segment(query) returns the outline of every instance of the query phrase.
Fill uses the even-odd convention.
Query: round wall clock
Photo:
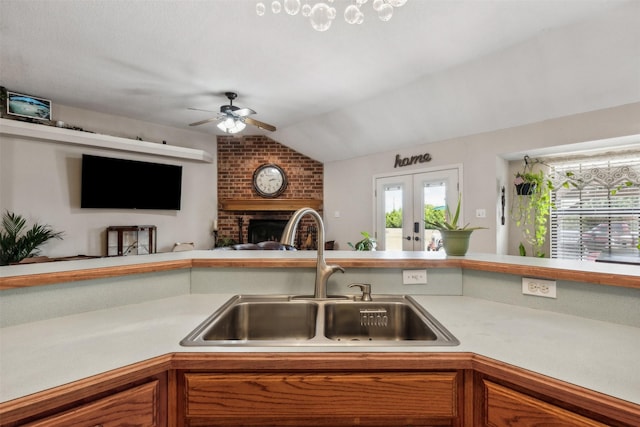
[[[282,194],[286,188],[287,184],[287,178],[282,168],[274,164],[265,164],[260,166],[254,171],[253,178],[253,187],[260,196],[274,198]]]

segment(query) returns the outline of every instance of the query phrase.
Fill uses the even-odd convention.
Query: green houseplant
[[[545,253],[541,250],[546,241],[547,231],[547,223],[552,205],[551,192],[554,186],[549,176],[542,170],[535,172],[525,167],[525,171],[517,173],[514,181],[515,191],[511,212],[512,217],[517,227],[521,228],[525,242],[531,246],[536,257],[544,257]],[[520,255],[526,256],[526,249],[523,242],[519,247]]]
[[[462,197],[459,193],[455,213],[452,215],[448,205],[446,208],[446,213],[443,219],[429,220],[425,220],[425,224],[426,228],[438,230],[442,236],[444,249],[447,255],[456,256],[464,256],[468,250],[469,242],[471,234],[474,230],[483,229],[487,227],[470,227],[468,223],[461,227],[458,224],[461,208]]]
[[[62,232],[56,232],[48,225],[34,224],[30,229],[26,230],[26,219],[20,215],[11,212],[5,211],[2,218],[2,222],[0,232],[0,265],[6,265],[19,262],[24,259],[39,254],[39,247],[51,239],[62,239]]]
[[[377,244],[376,240],[367,232],[364,231],[360,233],[363,237],[363,239],[359,241],[354,244],[348,241],[348,245],[352,248],[357,251],[375,251]]]

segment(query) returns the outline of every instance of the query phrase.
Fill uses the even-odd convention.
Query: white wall
[[[509,237],[510,233],[508,217],[512,180],[506,159],[514,159],[530,151],[552,148],[564,151],[580,149],[585,142],[630,135],[640,134],[640,102],[623,106],[539,122],[521,126],[428,144],[417,144],[412,148],[387,152],[341,161],[325,163],[325,223],[328,240],[335,240],[339,248],[348,249],[347,242],[359,240],[360,231],[370,231],[375,228],[371,212],[374,206],[372,176],[399,171],[393,167],[396,153],[403,157],[429,152],[433,158],[432,162],[401,168],[403,172],[411,173],[423,168],[463,163],[463,176],[464,222],[470,222],[474,225],[488,227],[490,230],[477,230],[471,238],[470,252],[478,252],[518,254],[517,247]],[[507,221],[505,226],[500,225],[500,189],[503,184],[506,188],[507,202]],[[481,208],[487,210],[487,218],[481,219],[474,218],[472,213]],[[340,218],[333,216],[336,211],[340,212]]]
[[[49,224],[65,233],[64,240],[47,243],[41,253],[51,256],[68,256],[80,254],[104,255],[104,231],[107,226],[152,224],[158,227],[158,251],[169,251],[175,242],[194,241],[198,250],[211,247],[210,225],[216,216],[217,160],[210,164],[153,156],[86,148],[40,141],[11,139],[3,136],[0,140],[0,211],[6,209],[22,214],[30,220]],[[517,246],[513,243],[519,236],[508,232],[508,225],[500,226],[500,186],[505,185],[509,198],[511,178],[505,159],[515,159],[528,152],[551,147],[567,147],[584,142],[640,133],[640,103],[618,107],[430,144],[417,143],[412,148],[326,163],[324,205],[327,240],[335,240],[339,248],[348,249],[347,242],[360,240],[360,231],[373,231],[373,176],[398,171],[393,168],[395,155],[407,156],[429,152],[433,158],[432,162],[402,168],[403,172],[411,173],[422,168],[458,164],[463,164],[464,220],[490,229],[473,232],[470,251],[517,254]],[[80,176],[80,159],[82,153],[94,154],[183,165],[183,188],[182,211],[167,211],[85,210],[79,208]],[[215,136],[156,125],[115,116],[55,105],[55,119],[101,133],[160,142],[205,150],[215,156],[216,150]],[[479,207],[487,210],[487,219],[476,219],[471,215]],[[333,217],[337,210],[340,218]]]
[[[217,169],[215,136],[152,124],[121,117],[54,105],[54,119],[95,132],[135,139],[136,135],[144,140],[159,143],[166,139],[167,144],[201,149],[215,156],[213,164],[163,157],[18,138],[0,137],[0,211],[8,210],[25,216],[29,221],[29,227],[35,221],[52,226],[55,230],[64,232],[63,241],[53,240],[42,246],[42,254],[50,256],[105,255],[105,228],[114,225],[157,225],[158,252],[169,251],[175,242],[194,242],[198,249],[209,249],[213,243],[210,233],[217,209]],[[80,209],[80,194],[81,157],[83,153],[137,160],[179,165],[183,167],[181,211]]]

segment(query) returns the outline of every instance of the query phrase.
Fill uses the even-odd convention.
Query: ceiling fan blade
[[[234,114],[241,117],[245,117],[256,113],[255,111],[249,108],[240,108],[238,109],[233,111]]]
[[[263,122],[247,117],[244,118],[245,123],[250,124],[264,130],[275,131],[276,127],[272,125]]]
[[[219,120],[219,118],[217,117],[213,117],[215,118],[212,118],[196,122],[189,124],[189,126],[196,126]]]
[[[199,111],[207,112],[212,113],[216,113],[216,111],[203,109],[190,107],[189,106],[188,110]]]

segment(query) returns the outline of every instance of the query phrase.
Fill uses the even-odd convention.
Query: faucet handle
[[[350,288],[355,287],[359,287],[362,293],[361,301],[372,301],[371,294],[371,286],[370,284],[358,283],[354,283],[349,285]]]

